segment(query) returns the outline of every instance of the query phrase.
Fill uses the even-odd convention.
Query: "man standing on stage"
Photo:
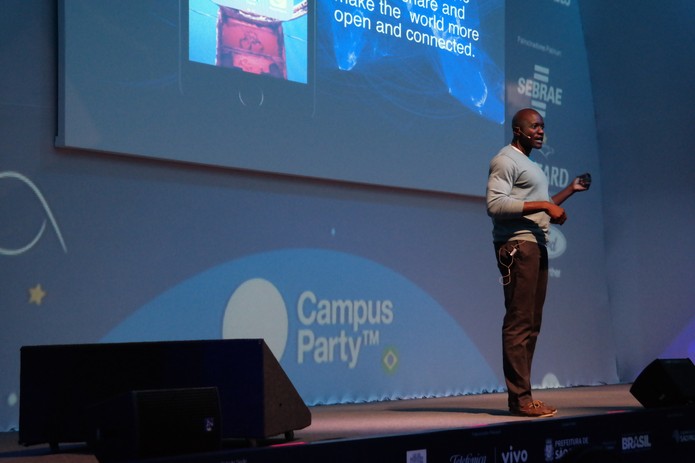
[[[506,312],[503,323],[503,369],[508,392],[509,410],[513,415],[531,417],[553,416],[557,412],[556,408],[532,398],[531,383],[531,365],[540,328],[548,278],[548,255],[546,246],[548,242],[549,223],[562,225],[567,218],[565,211],[560,205],[575,192],[588,190],[591,177],[587,174],[576,178],[565,188],[551,198],[548,191],[548,180],[540,166],[528,158],[532,150],[542,148],[544,137],[544,120],[537,111],[527,108],[516,113],[512,121],[513,140],[491,160],[486,195],[487,211],[493,222],[493,241],[504,294]]]

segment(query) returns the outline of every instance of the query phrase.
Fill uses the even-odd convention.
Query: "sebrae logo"
[[[520,77],[517,82],[517,92],[521,95],[526,96],[531,98],[531,107],[536,110],[544,117],[546,117],[546,110],[550,104],[558,106],[562,106],[563,89],[554,86],[550,84],[550,76],[551,72],[550,68],[536,64],[534,67],[532,78]]]

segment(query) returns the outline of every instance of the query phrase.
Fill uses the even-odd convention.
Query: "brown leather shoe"
[[[553,416],[557,413],[557,409],[538,400],[535,400],[522,406],[510,407],[510,411],[512,415],[526,417],[548,417]]]

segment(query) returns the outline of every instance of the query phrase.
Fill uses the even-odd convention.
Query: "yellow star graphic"
[[[41,284],[38,284],[34,287],[29,289],[30,298],[29,299],[29,303],[31,304],[33,303],[37,305],[41,305],[43,299],[46,295],[46,293],[41,286]]]

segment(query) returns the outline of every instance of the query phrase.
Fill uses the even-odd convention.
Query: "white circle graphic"
[[[559,380],[556,375],[550,372],[543,377],[541,386],[540,387],[544,389],[553,388],[558,388],[562,387]]]
[[[234,292],[228,301],[223,320],[222,339],[253,339],[262,338],[279,361],[282,357],[286,346],[288,335],[288,318],[286,306],[280,293],[274,285],[265,279],[255,278],[242,283]]]

